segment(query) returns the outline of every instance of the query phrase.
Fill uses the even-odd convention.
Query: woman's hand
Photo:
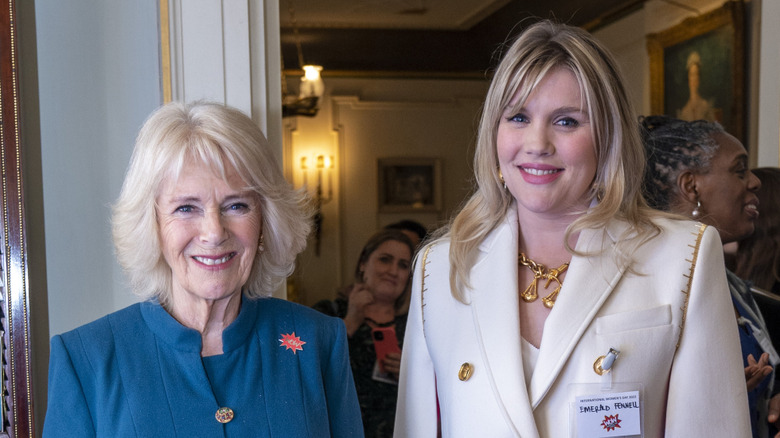
[[[359,327],[363,324],[365,317],[365,307],[374,301],[372,292],[367,288],[365,284],[358,283],[353,286],[348,295],[348,304],[347,313],[344,318],[348,336],[352,336]]]
[[[748,355],[748,365],[745,369],[745,376],[747,384],[747,388],[748,392],[754,390],[766,377],[770,375],[773,369],[771,365],[768,364],[769,358],[768,353],[763,353],[757,362],[752,354]]]
[[[401,352],[398,353],[388,353],[382,363],[386,371],[392,374],[398,381],[400,373],[401,357]]]

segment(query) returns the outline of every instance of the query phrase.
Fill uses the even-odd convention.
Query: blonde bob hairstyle
[[[211,168],[214,173],[226,180],[226,172],[232,167],[247,185],[246,189],[257,192],[262,218],[262,238],[264,250],[257,252],[247,284],[243,286],[247,297],[269,296],[294,269],[295,256],[304,249],[311,226],[311,215],[304,193],[293,190],[283,177],[267,140],[256,124],[240,111],[220,104],[196,102],[191,104],[173,103],[162,106],[151,114],[140,130],[119,197],[113,208],[112,227],[113,239],[119,263],[127,273],[134,293],[143,299],[156,299],[163,305],[169,304],[172,285],[172,272],[162,253],[156,209],[156,200],[162,182],[167,178],[176,179],[187,162],[196,160]]]
[[[589,116],[597,161],[597,168],[590,195],[591,200],[598,198],[598,203],[586,212],[571,212],[579,217],[568,227],[563,244],[573,253],[577,253],[568,245],[569,235],[583,229],[602,227],[615,216],[631,224],[627,233],[638,232],[642,243],[660,231],[649,218],[658,214],[648,208],[640,192],[645,159],[635,113],[624,86],[617,64],[610,53],[588,33],[581,29],[545,20],[531,25],[507,49],[492,79],[482,111],[474,160],[476,190],[450,223],[442,236],[450,239],[450,285],[454,297],[465,302],[463,290],[469,287],[469,271],[476,258],[478,245],[504,218],[513,202],[513,197],[503,186],[498,173],[497,134],[500,119],[506,111],[519,111],[535,87],[549,73],[562,68],[571,71],[578,82],[586,111]],[[510,102],[517,92],[520,100],[510,109]],[[622,256],[629,257],[632,251],[628,250]]]

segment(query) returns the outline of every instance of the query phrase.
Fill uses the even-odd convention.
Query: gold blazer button
[[[215,417],[217,421],[224,424],[230,422],[234,417],[234,413],[232,409],[228,407],[221,407],[216,411]]]
[[[473,373],[473,369],[474,367],[469,363],[467,362],[462,364],[460,368],[458,374],[458,378],[462,381],[468,381]]]

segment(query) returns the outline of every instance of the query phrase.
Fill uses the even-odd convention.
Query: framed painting
[[[379,158],[378,163],[378,209],[380,213],[413,212],[435,212],[441,210],[441,175],[440,160],[436,158]]]
[[[745,138],[744,110],[745,106],[745,65],[744,3],[740,1],[727,1],[719,8],[705,14],[686,19],[677,25],[664,31],[647,35],[647,47],[650,61],[651,101],[652,114],[663,114],[686,120],[706,120],[719,122],[730,133],[744,142]]]

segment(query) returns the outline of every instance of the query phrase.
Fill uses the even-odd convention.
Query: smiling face
[[[405,290],[410,275],[411,257],[409,246],[402,242],[394,240],[387,240],[378,246],[376,250],[370,254],[367,260],[361,267],[363,274],[363,280],[366,285],[373,293],[375,300],[381,300],[387,302],[394,302]]]
[[[261,235],[261,215],[259,199],[256,193],[243,189],[246,185],[232,167],[226,169],[227,182],[202,163],[189,160],[184,166],[177,180],[168,178],[163,181],[157,197],[157,219],[162,253],[172,272],[172,288],[171,295],[173,303],[190,303],[219,300],[236,296],[247,282],[250,275]]]
[[[723,243],[733,242],[748,236],[754,232],[754,222],[758,215],[758,199],[755,193],[761,186],[759,179],[749,170],[746,150],[739,140],[725,132],[712,135],[720,146],[712,159],[709,171],[695,176],[695,183],[704,214],[699,220],[713,226],[718,230]]]
[[[589,116],[584,107],[584,103],[576,77],[568,69],[558,68],[548,73],[534,89],[519,111],[512,111],[520,97],[516,94],[499,122],[497,137],[497,151],[500,168],[507,187],[517,201],[519,218],[529,214],[555,216],[584,211],[588,206],[588,196],[596,173],[597,163]]]

